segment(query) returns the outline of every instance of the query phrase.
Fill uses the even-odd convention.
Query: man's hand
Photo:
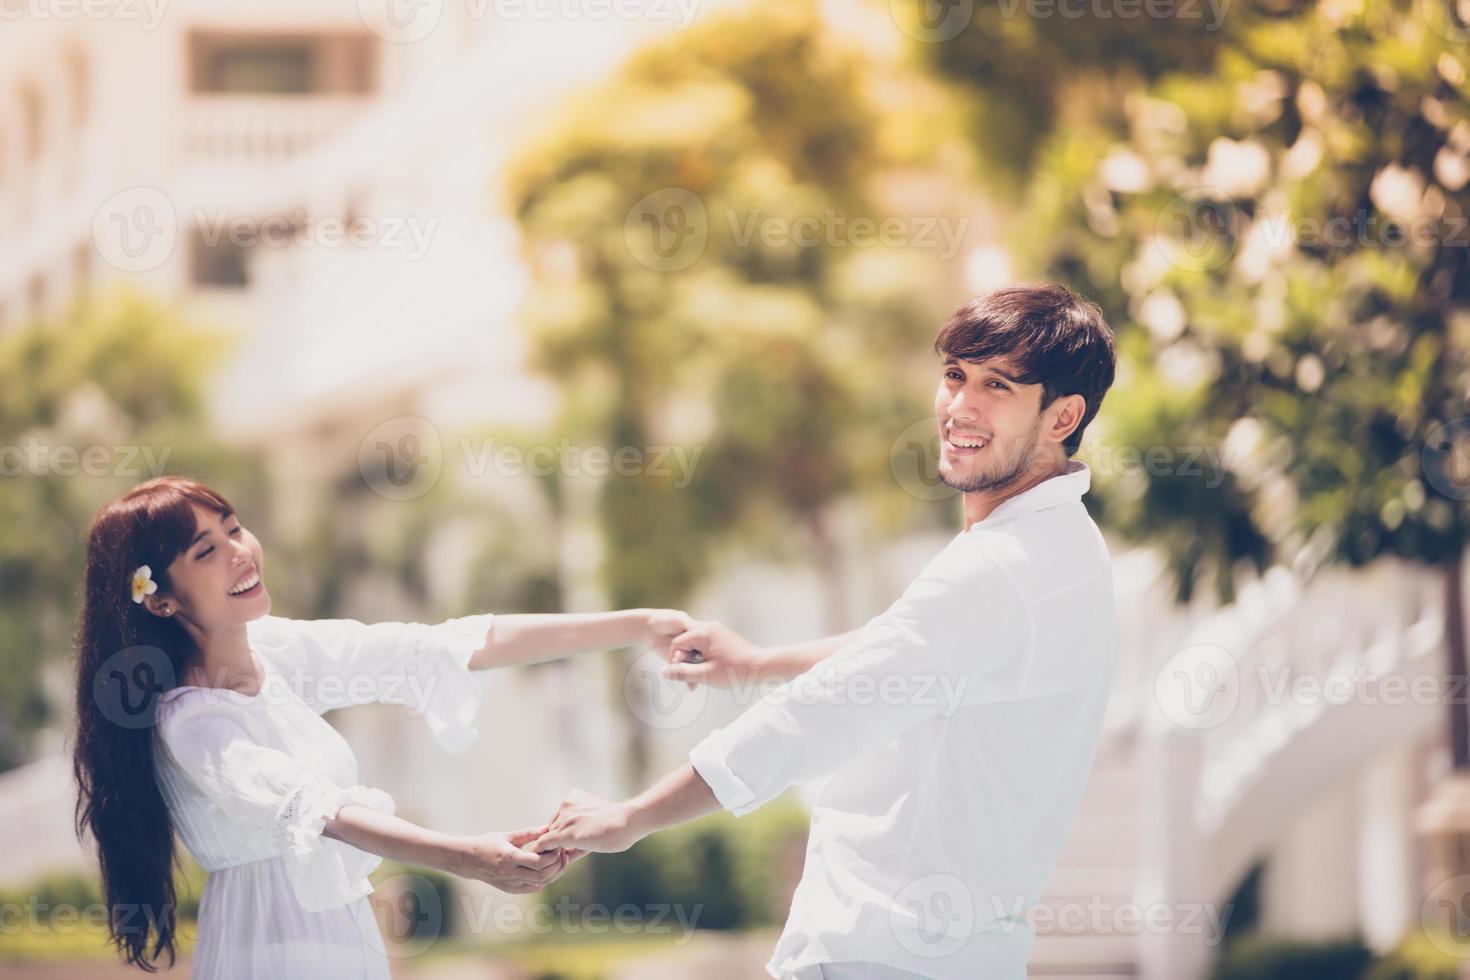
[[[772,655],[769,651],[752,643],[728,627],[716,621],[706,621],[672,638],[667,651],[669,662],[661,671],[664,677],[674,681],[685,681],[691,689],[702,683],[724,688],[757,683],[764,677],[775,672]]]
[[[558,877],[576,856],[561,849],[549,849],[540,854],[527,846],[545,833],[546,826],[512,833],[489,833],[467,839],[463,848],[461,865],[455,870],[463,877],[484,881],[503,891],[515,894],[524,894],[537,891]]]
[[[607,853],[625,851],[644,836],[633,824],[634,809],[630,803],[613,803],[580,791],[573,791],[561,804],[544,834],[527,846],[533,851],[569,850],[576,856],[589,851]]]

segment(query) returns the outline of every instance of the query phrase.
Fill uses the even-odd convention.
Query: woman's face
[[[168,567],[169,594],[149,596],[150,609],[156,612],[169,608],[188,625],[205,634],[224,628],[243,624],[267,614],[272,605],[263,580],[263,553],[259,540],[244,527],[233,513],[224,515],[195,506],[196,533],[191,545],[178,555]]]

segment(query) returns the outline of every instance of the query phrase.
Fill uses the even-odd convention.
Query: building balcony
[[[185,101],[181,132],[183,161],[188,165],[233,168],[266,166],[290,161],[344,130],[368,108],[372,101],[365,96],[271,95],[210,94],[193,96]]]

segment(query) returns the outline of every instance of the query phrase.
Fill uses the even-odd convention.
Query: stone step
[[[1043,889],[1043,895],[1073,896],[1092,895],[1127,896],[1134,893],[1137,868],[1126,864],[1091,864],[1059,862],[1054,868]]]
[[[1122,931],[1108,934],[1083,933],[1075,934],[1069,931],[1038,932],[1028,967],[1033,974],[1041,970],[1058,970],[1065,969],[1077,972],[1095,971],[1115,975],[1129,975],[1136,970],[1136,934]]]
[[[1057,865],[1134,866],[1138,862],[1140,846],[1138,817],[1126,812],[1118,813],[1106,810],[1088,809],[1084,807],[1065,842]]]

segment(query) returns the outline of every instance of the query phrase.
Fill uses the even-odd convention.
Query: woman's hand
[[[496,888],[512,894],[524,894],[537,891],[557,878],[574,858],[580,855],[557,848],[538,853],[525,847],[546,833],[548,827],[542,827],[510,833],[489,833],[465,839],[456,873],[463,877],[484,881]]]
[[[571,849],[578,855],[589,851],[607,853],[625,851],[645,835],[636,828],[634,807],[629,803],[613,803],[580,791],[573,791],[560,805],[544,834],[527,846],[532,850],[555,849]]]
[[[639,643],[640,647],[666,653],[672,640],[697,625],[697,621],[686,612],[675,609],[649,609],[640,611],[645,620]]]
[[[724,688],[754,684],[776,672],[772,654],[719,622],[706,621],[670,639],[667,651],[668,663],[662,670],[663,677],[675,681],[685,681],[691,690],[701,683]]]

